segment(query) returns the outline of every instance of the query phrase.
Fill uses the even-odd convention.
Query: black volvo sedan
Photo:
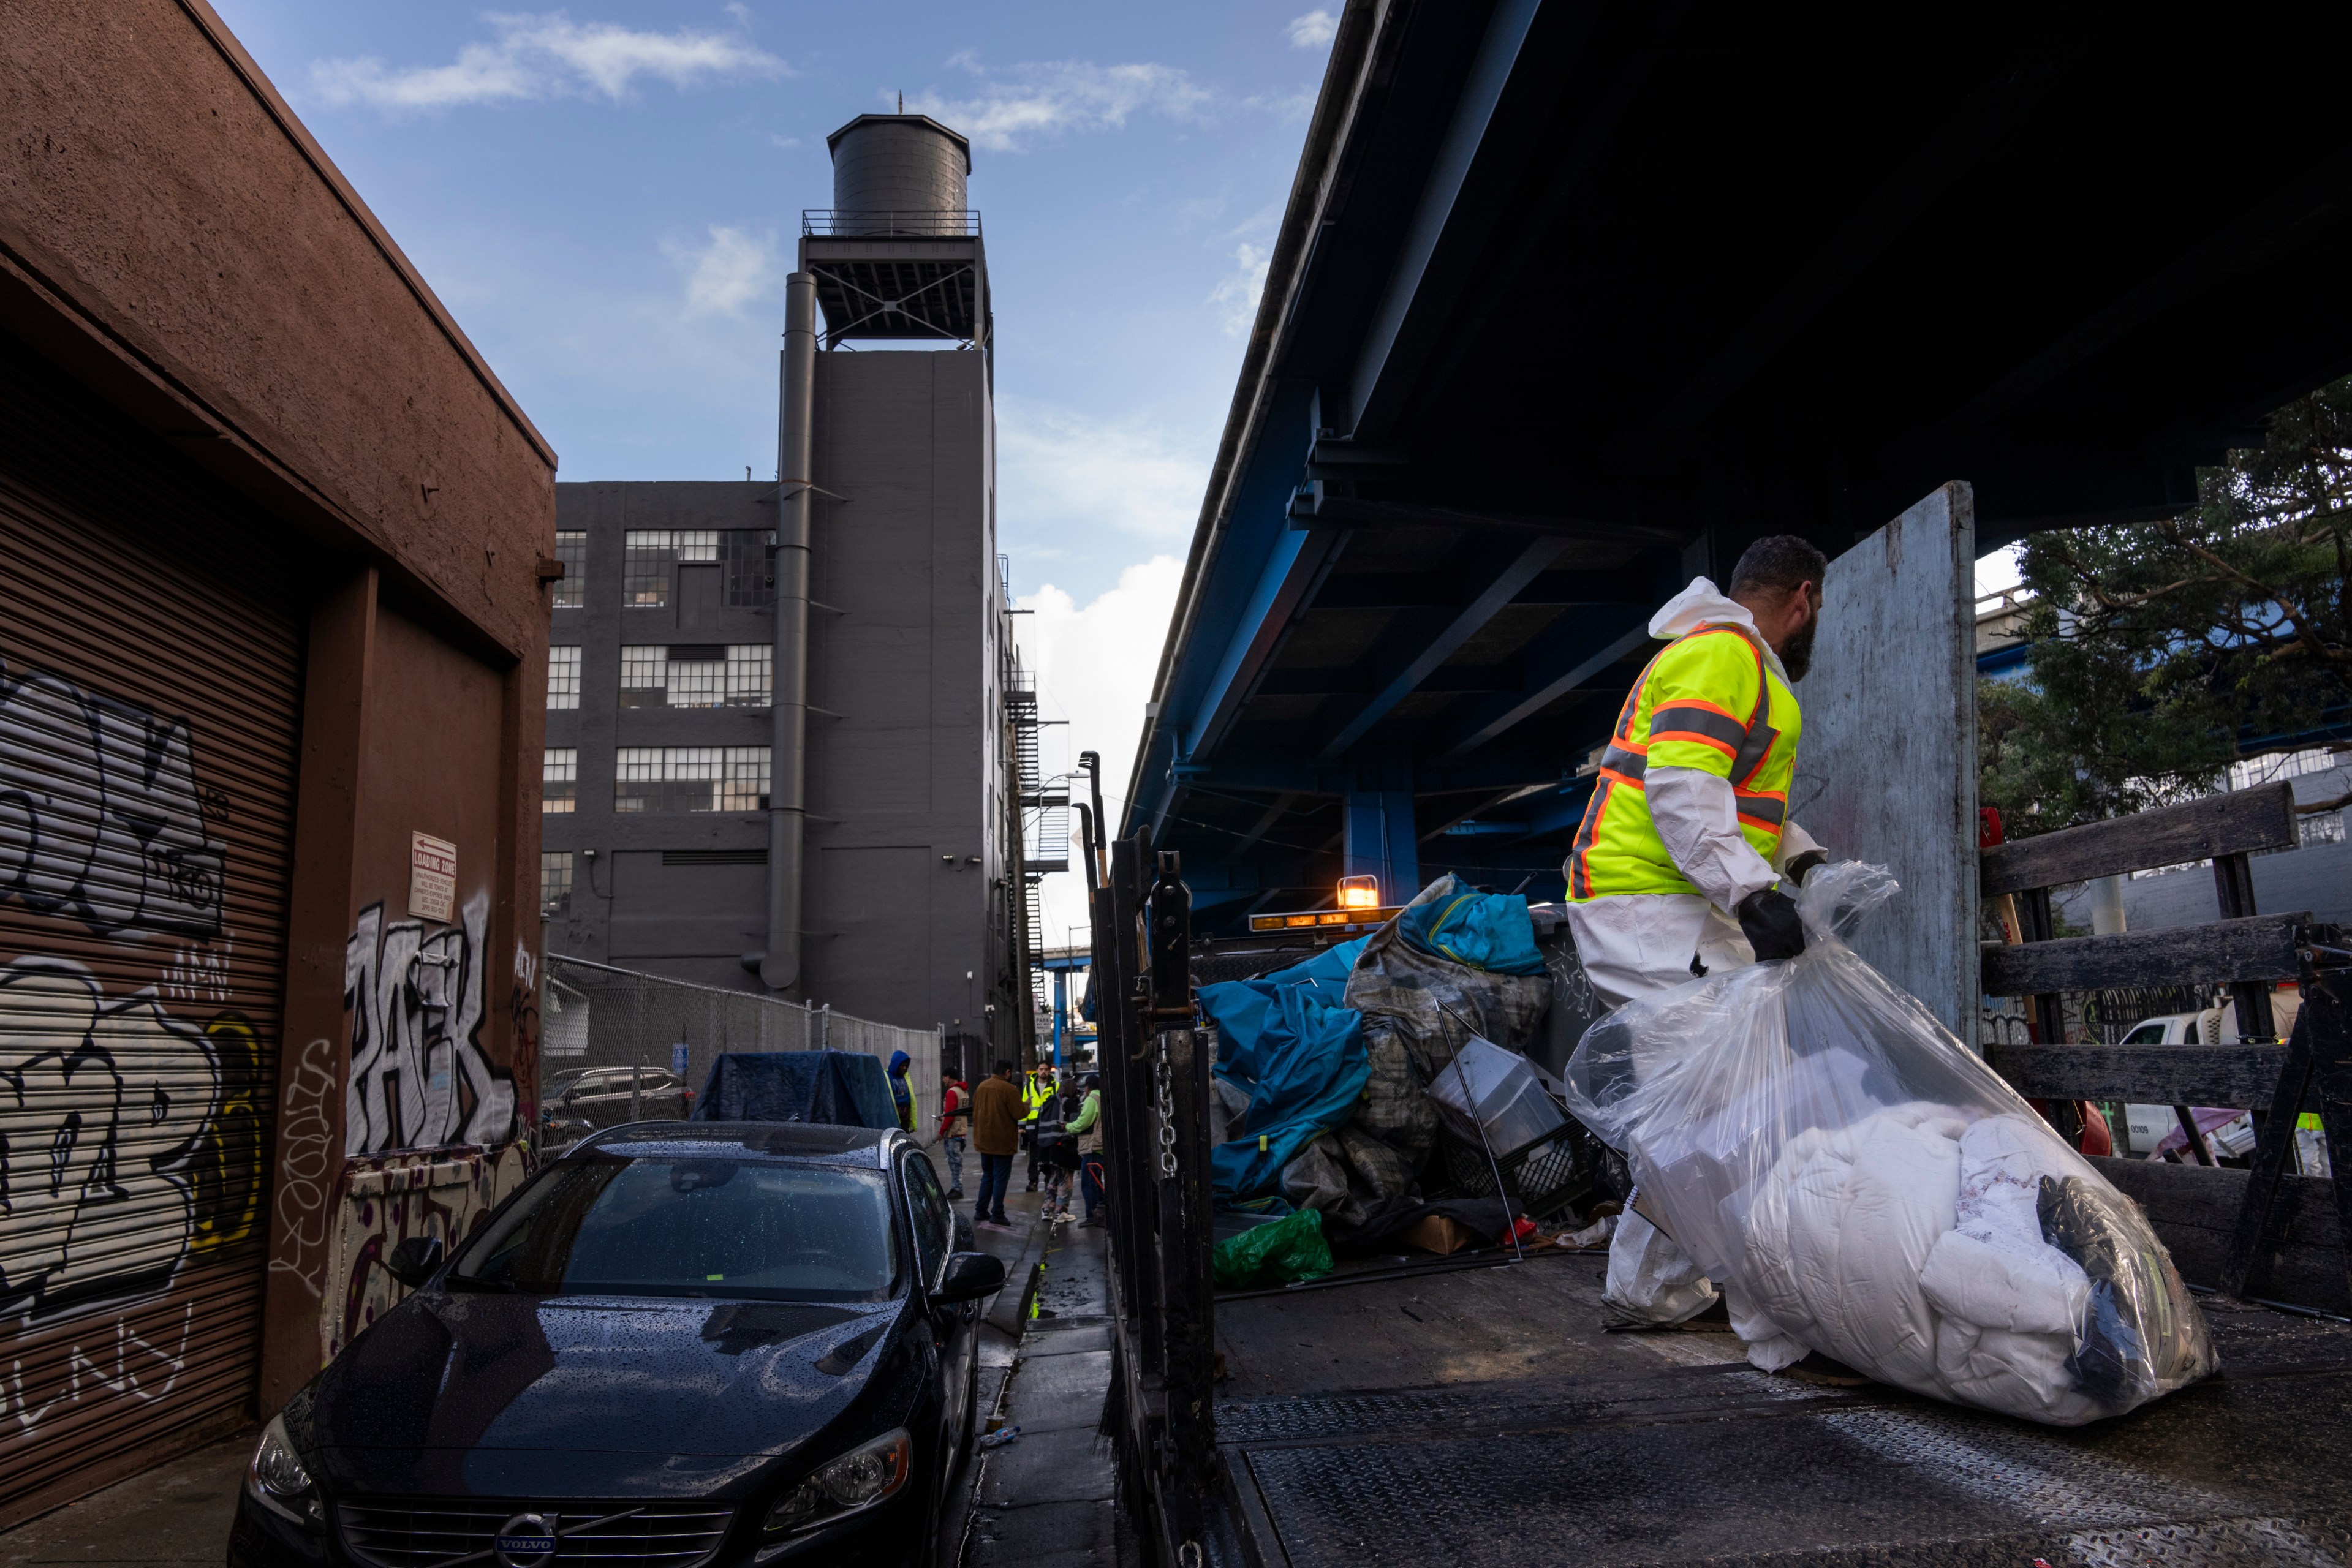
[[[651,1123],[610,1129],[573,1147],[527,1182],[445,1260],[438,1240],[404,1240],[390,1264],[415,1291],[360,1336],[268,1426],[248,1471],[228,1550],[230,1568],[332,1563],[377,1568],[539,1568],[581,1562],[679,1568],[708,1564],[922,1562],[933,1551],[947,1487],[971,1449],[975,1415],[978,1305],[1004,1278],[998,1260],[959,1249],[959,1223],[928,1159],[904,1133],[805,1124]]]

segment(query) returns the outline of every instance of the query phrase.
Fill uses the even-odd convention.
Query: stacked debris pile
[[[1535,1077],[1521,1053],[1541,1037],[1555,985],[1525,898],[1471,890],[1450,874],[1433,883],[1379,931],[1269,976],[1202,987],[1200,1000],[1218,1031],[1213,1176],[1219,1202],[1235,1207],[1317,1210],[1337,1248],[1395,1238],[1433,1216],[1484,1225],[1487,1235],[1507,1232],[1515,1217],[1490,1181],[1454,1194],[1460,1216],[1433,1216],[1430,1199],[1461,1187],[1440,1155],[1442,1100],[1454,1100],[1454,1138],[1480,1150],[1478,1169],[1493,1167],[1477,1117],[1468,1113],[1509,1076],[1513,1109],[1488,1128],[1553,1130],[1568,1124],[1541,1091],[1524,1098]]]

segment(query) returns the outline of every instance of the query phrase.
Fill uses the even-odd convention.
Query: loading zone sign
[[[411,917],[446,924],[452,920],[457,865],[457,845],[417,831],[412,832],[411,882],[406,907]]]

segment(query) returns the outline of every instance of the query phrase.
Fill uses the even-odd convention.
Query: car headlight
[[[771,1531],[793,1531],[873,1504],[900,1490],[911,1472],[912,1445],[908,1433],[900,1427],[827,1463],[784,1494],[768,1514],[764,1528]]]
[[[314,1481],[299,1459],[287,1432],[282,1416],[273,1417],[266,1427],[248,1469],[247,1482],[248,1493],[261,1505],[300,1525],[316,1527],[324,1523],[323,1504]]]

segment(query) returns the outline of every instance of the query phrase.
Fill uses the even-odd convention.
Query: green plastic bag
[[[1276,1285],[1318,1278],[1333,1270],[1333,1255],[1322,1231],[1320,1213],[1303,1208],[1272,1223],[1257,1226],[1217,1243],[1213,1251],[1215,1285],[1226,1289]]]

